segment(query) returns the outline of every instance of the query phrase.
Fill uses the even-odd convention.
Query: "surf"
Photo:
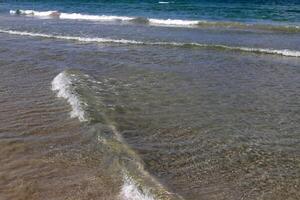
[[[101,38],[99,37],[84,37],[72,36],[56,35],[40,33],[28,32],[9,30],[0,29],[0,33],[4,33],[14,35],[26,36],[33,37],[37,37],[53,39],[67,40],[88,43],[102,43],[113,44],[136,45],[140,45],[163,46],[175,47],[188,48],[196,48],[231,51],[244,52],[260,54],[266,54],[283,56],[290,57],[300,57],[300,51],[287,49],[280,49],[258,48],[246,47],[230,46],[219,44],[211,44],[193,43],[171,42],[159,42],[141,41],[122,39]]]
[[[52,82],[52,89],[56,94],[58,98],[65,99],[71,107],[70,116],[78,119],[81,123],[85,123],[89,127],[89,132],[96,136],[95,139],[100,143],[100,147],[105,154],[110,159],[115,159],[110,165],[114,170],[115,175],[121,176],[123,181],[119,195],[120,199],[125,200],[178,200],[183,198],[178,195],[171,193],[154,177],[145,169],[143,161],[135,151],[133,151],[123,138],[117,127],[110,117],[106,114],[111,108],[102,100],[106,94],[114,96],[114,92],[110,89],[113,85],[104,84],[105,81],[98,81],[88,75],[76,70],[65,70],[57,75]],[[102,90],[102,94],[96,93]]]
[[[265,24],[255,23],[257,24],[229,21],[219,21],[199,20],[177,19],[164,19],[150,18],[135,16],[126,16],[104,15],[94,15],[78,13],[67,13],[56,11],[46,11],[24,10],[10,10],[10,15],[21,15],[34,17],[47,18],[51,18],[55,17],[64,20],[77,20],[107,22],[112,22],[135,23],[140,24],[141,22],[144,24],[154,26],[176,27],[191,28],[223,28],[228,29],[251,30],[273,31],[286,32],[300,32],[300,26],[296,25]]]

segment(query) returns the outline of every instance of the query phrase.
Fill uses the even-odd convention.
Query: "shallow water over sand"
[[[198,29],[161,27],[113,22],[101,23],[32,18],[1,15],[0,28],[0,35],[0,199],[185,199],[189,200],[210,199],[298,199],[300,183],[299,109],[300,105],[299,57],[223,48],[201,48],[190,45],[165,45],[165,43],[195,43],[265,49],[299,51],[299,34],[265,30],[235,30],[203,28]],[[147,44],[82,41],[73,38],[109,38],[113,40],[127,40],[142,41]],[[17,34],[12,34],[8,31],[71,37],[71,39]],[[63,94],[56,96],[60,90]]]

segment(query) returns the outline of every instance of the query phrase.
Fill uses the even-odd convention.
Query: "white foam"
[[[133,179],[132,179],[126,175],[124,175],[123,178],[124,183],[123,184],[122,189],[121,187],[120,198],[122,200],[154,200],[154,197],[149,192],[141,191]]]
[[[244,47],[239,49],[242,49],[240,50],[252,52],[257,52],[269,54],[274,54],[286,56],[295,57],[300,57],[300,52],[298,51],[294,51],[287,49],[280,50],[268,49],[252,48],[248,48]]]
[[[171,42],[146,42],[133,40],[119,39],[102,38],[96,37],[92,38],[86,37],[66,36],[58,35],[45,34],[41,33],[23,32],[10,30],[4,30],[0,29],[0,33],[6,33],[14,35],[18,35],[36,37],[50,38],[68,40],[73,40],[81,42],[85,42],[106,43],[124,44],[141,45],[158,45],[156,46],[166,45],[179,47],[183,47],[189,45],[198,47],[211,48],[217,48],[230,50],[237,51],[252,52],[257,53],[272,54],[293,57],[300,57],[300,51],[285,49],[282,50],[257,48],[243,47],[238,47],[214,44],[189,43]]]
[[[28,36],[35,37],[51,38],[69,40],[73,40],[83,42],[89,42],[106,43],[110,43],[129,44],[143,44],[143,42],[133,40],[119,39],[101,38],[78,37],[74,36],[67,36],[57,35],[38,33],[26,32],[7,30],[1,30],[0,28],[0,33],[6,33],[14,35]]]
[[[33,12],[35,11],[31,10],[17,10],[21,13],[19,14],[28,15],[33,15]],[[18,12],[14,10],[10,10],[10,14],[12,14],[12,15],[17,13]]]
[[[42,11],[26,10],[19,10],[20,14],[25,15],[33,16],[44,17],[48,17],[52,15],[52,14],[58,12],[56,11]],[[13,10],[10,10],[10,14],[16,14],[17,11]]]
[[[72,82],[71,80],[66,73],[67,72],[62,72],[59,74],[53,79],[52,84],[52,89],[53,91],[57,91],[57,96],[60,97],[65,98],[71,106],[72,108],[72,110],[70,114],[72,118],[76,118],[76,117],[81,121],[87,121],[86,117],[85,119],[85,114],[80,101],[76,95],[74,93],[71,87],[72,87]]]
[[[157,3],[162,4],[169,4],[169,2],[164,1],[160,1]]]
[[[194,26],[198,24],[199,22],[200,21],[192,20],[187,20],[171,19],[155,19],[151,18],[150,20],[149,18],[149,23],[152,25],[170,26]]]
[[[46,11],[24,10],[10,10],[10,14],[14,15],[18,13],[19,14],[27,16],[45,18],[54,17],[59,19],[74,20],[98,21],[120,21],[124,22],[129,21],[136,19],[136,17],[123,16],[105,15],[93,15],[77,13],[61,13],[57,11]],[[170,19],[161,19],[151,18],[147,20],[149,21],[149,25],[154,26],[178,27],[194,28],[200,25],[215,26],[240,27],[246,27],[250,28],[252,27],[256,27],[255,25],[238,23],[236,22],[222,22],[216,21],[194,20]],[[294,29],[296,32],[299,28],[299,26],[291,26],[287,25],[289,26],[284,26],[284,28],[289,29]],[[159,1],[158,4],[165,4],[174,3],[174,1]],[[270,26],[266,25],[266,30],[271,29]],[[258,24],[259,30],[262,26]],[[280,25],[276,28],[280,29]],[[276,27],[274,25],[274,30]]]
[[[60,18],[60,19],[77,20],[99,21],[129,21],[135,19],[134,17],[122,16],[99,15],[89,15],[77,13],[59,13],[60,14],[56,16]],[[193,26],[197,25],[200,21],[193,20],[189,20],[169,19],[156,19],[152,18],[154,19],[149,19],[149,23],[152,25],[165,26]],[[57,11],[45,11],[25,10],[19,10],[22,15],[36,16],[41,17],[49,17],[54,13],[58,13]],[[12,10],[11,9],[10,14],[16,14],[16,11]],[[163,3],[170,3],[168,2],[160,2]]]
[[[115,21],[117,20],[126,21],[134,19],[135,18],[123,16],[117,16],[99,15],[87,15],[76,13],[61,13],[60,15],[60,19],[80,20],[100,21]]]
[[[134,19],[133,17],[122,16],[118,16],[100,15],[89,15],[77,13],[60,13],[57,11],[44,11],[26,10],[19,10],[20,14],[23,15],[33,16],[42,17],[49,17],[55,13],[57,13],[56,17],[60,18],[60,19],[79,20],[99,21],[117,21],[115,20],[128,21]],[[18,13],[14,10],[10,10],[10,14],[14,15]]]

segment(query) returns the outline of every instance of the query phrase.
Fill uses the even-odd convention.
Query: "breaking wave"
[[[19,14],[17,15],[33,16],[46,18],[44,17],[55,17],[60,19],[75,20],[100,21],[117,21],[122,22],[141,23],[148,24],[154,26],[180,27],[197,28],[203,27],[208,28],[230,28],[250,30],[262,30],[271,31],[294,32],[300,32],[300,26],[294,25],[284,25],[262,24],[250,24],[238,22],[215,21],[197,20],[170,19],[161,19],[149,18],[137,17],[121,16],[99,15],[93,15],[77,13],[66,13],[55,11],[46,11],[24,10],[10,10],[10,14],[14,15]],[[158,2],[161,4],[166,4],[170,2]]]
[[[13,15],[18,15],[16,14],[23,15],[32,16],[45,17],[49,17],[54,13],[58,11],[43,11],[27,10],[10,10],[10,14]]]
[[[110,168],[114,168],[113,173],[118,173],[114,175],[121,176],[122,184],[119,194],[120,199],[125,200],[178,200],[183,198],[178,195],[168,192],[168,190],[145,170],[143,162],[137,153],[128,145],[119,132],[115,124],[106,113],[111,111],[111,105],[106,105],[102,100],[107,95],[115,95],[113,91],[107,88],[114,88],[114,86],[105,84],[106,81],[96,81],[90,76],[82,73],[76,70],[65,70],[56,76],[52,82],[52,90],[57,92],[57,96],[66,99],[72,108],[71,117],[77,117],[81,122],[85,122],[88,126],[93,135],[97,135],[97,141],[101,143],[100,147],[105,154],[110,159],[117,158],[114,162],[110,164]]]
[[[72,108],[72,110],[70,114],[72,118],[78,117],[77,118],[81,121],[87,121],[86,117],[85,116],[84,110],[82,106],[83,104],[76,95],[76,94],[73,87],[72,86],[72,81],[73,77],[67,76],[68,75],[64,72],[62,72],[53,79],[52,84],[52,89],[53,91],[57,91],[57,96],[60,97],[65,98],[71,106]]]
[[[99,15],[87,15],[75,13],[70,13],[72,14],[66,13],[60,13],[59,19],[82,20],[99,21],[126,21],[134,19],[130,17],[115,16]]]
[[[25,32],[10,30],[6,30],[0,29],[0,33],[5,33],[15,35],[28,36],[33,37],[37,37],[57,39],[70,40],[89,43],[106,43],[119,44],[142,45],[165,46],[182,47],[184,48],[193,47],[210,49],[221,50],[226,50],[233,51],[246,52],[264,54],[270,54],[291,57],[300,57],[300,51],[285,49],[278,50],[276,49],[261,48],[241,47],[231,46],[216,44],[189,43],[173,42],[152,42],[121,39],[102,38],[98,37],[84,37],[70,36],[56,35],[39,33],[29,32]]]

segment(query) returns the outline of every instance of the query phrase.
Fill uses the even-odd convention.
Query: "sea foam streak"
[[[60,97],[64,98],[68,101],[72,108],[72,110],[70,114],[73,118],[77,117],[80,121],[87,121],[86,117],[85,119],[85,114],[83,108],[82,109],[82,104],[76,94],[73,90],[72,86],[72,82],[69,76],[66,75],[66,72],[62,72],[55,77],[52,82],[52,89],[53,91],[57,91],[57,96]]]
[[[212,27],[231,28],[251,30],[251,29],[258,30],[278,31],[289,32],[300,32],[300,26],[292,25],[281,25],[259,24],[251,24],[236,22],[217,21],[195,20],[171,19],[163,19],[149,18],[145,18],[144,23],[154,26],[179,27],[195,28],[200,27]],[[10,14],[14,15],[17,14],[28,16],[45,17],[53,17],[62,19],[73,20],[101,21],[110,21],[133,22],[140,22],[140,17],[119,16],[101,15],[93,15],[77,13],[66,13],[55,11],[46,11],[24,10],[10,10]],[[161,4],[165,4],[170,2],[158,2]]]
[[[164,46],[187,47],[194,47],[211,49],[222,50],[227,50],[245,52],[259,53],[268,54],[278,55],[290,57],[300,57],[300,51],[285,49],[280,50],[264,48],[260,48],[240,47],[230,46],[215,44],[187,43],[173,42],[147,42],[131,40],[121,39],[117,39],[103,38],[95,37],[91,38],[87,37],[67,36],[46,34],[40,33],[26,32],[7,30],[0,29],[0,33],[5,33],[14,35],[29,36],[34,37],[51,38],[55,39],[72,40],[81,42],[94,43],[92,42],[99,43],[127,44],[136,45],[150,45]]]

